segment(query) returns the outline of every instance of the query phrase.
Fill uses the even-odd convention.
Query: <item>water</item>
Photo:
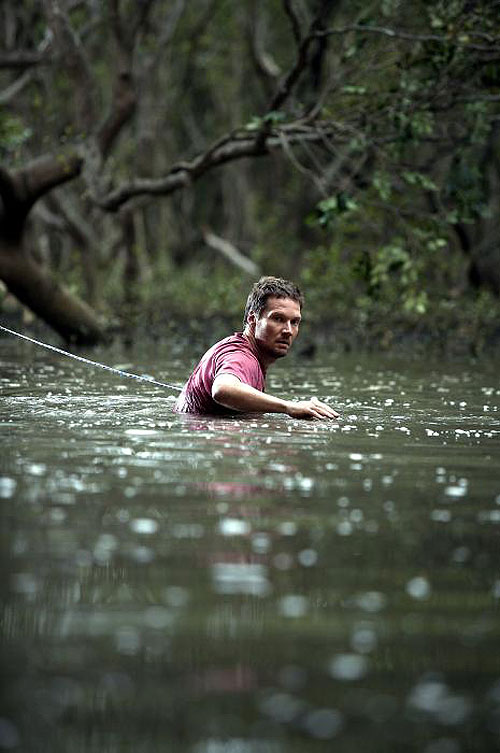
[[[3,691],[0,715],[0,750],[39,752],[152,753],[158,751],[197,753],[397,752],[450,753],[500,750],[500,539],[500,389],[497,364],[391,362],[383,356],[284,361],[271,371],[269,389],[276,394],[325,398],[343,414],[337,423],[299,422],[280,415],[226,419],[195,418],[171,413],[173,398],[160,389],[119,378],[22,344],[0,341],[2,452],[1,466]],[[180,384],[192,363],[191,357],[143,349],[140,354],[99,353],[105,362]]]

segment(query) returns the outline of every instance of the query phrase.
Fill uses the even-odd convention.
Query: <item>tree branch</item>
[[[252,276],[257,276],[261,274],[259,268],[253,261],[243,254],[228,240],[218,236],[207,228],[203,228],[203,239],[206,245],[222,254],[234,265],[246,273]]]
[[[289,17],[292,29],[293,36],[298,47],[300,46],[302,39],[302,34],[299,21],[295,12],[292,5],[291,0],[283,0],[283,4],[285,11],[286,15]]]
[[[0,93],[0,105],[6,105],[15,97],[20,93],[24,87],[32,81],[32,70],[26,70],[9,86]]]
[[[56,155],[47,155],[29,163],[12,175],[12,182],[15,192],[16,200],[24,205],[27,212],[36,200],[53,188],[79,175],[83,164],[83,158],[74,150]]]
[[[116,70],[110,111],[98,130],[97,137],[98,148],[104,160],[107,157],[113,144],[126,123],[130,120],[135,110],[137,102],[133,72],[133,54],[137,36],[146,22],[153,0],[142,0],[139,4],[136,18],[130,25],[130,32],[125,31],[126,25],[120,14],[119,0],[110,0],[110,22],[115,42],[117,55]]]
[[[274,129],[263,146],[257,143],[254,135],[244,132],[235,132],[224,136],[205,152],[198,156],[190,162],[181,162],[174,164],[163,177],[155,179],[137,179],[123,185],[103,197],[93,197],[94,202],[104,210],[115,211],[132,198],[142,195],[168,195],[188,186],[208,172],[223,164],[245,158],[262,156],[277,148],[283,148],[279,129]],[[295,129],[289,124],[280,130],[286,135],[288,144],[303,141],[321,141],[327,133],[338,133],[338,129],[331,124],[317,124],[313,126],[299,125]]]
[[[433,42],[451,44],[464,48],[482,52],[498,52],[500,48],[494,46],[500,42],[500,38],[496,37],[487,37],[487,41],[490,42],[490,46],[480,45],[468,42],[467,39],[468,36],[465,32],[457,37],[449,37],[432,34],[416,34],[397,29],[368,25],[347,25],[347,26],[316,31],[315,37],[320,37],[336,35],[343,35],[349,32],[357,32],[381,35],[413,42]]]
[[[0,55],[0,69],[24,69],[33,67],[39,65],[45,65],[53,62],[51,58],[44,52],[32,51],[19,51],[15,52],[2,52]]]
[[[64,65],[75,86],[76,114],[78,125],[87,134],[91,132],[95,122],[94,91],[94,82],[88,61],[84,50],[70,23],[68,16],[62,9],[58,0],[43,0],[49,25],[54,35],[60,56],[64,59]]]

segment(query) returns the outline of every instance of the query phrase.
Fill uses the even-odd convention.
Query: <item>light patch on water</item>
[[[500,510],[494,509],[479,512],[477,516],[478,522],[482,523],[489,522],[497,524],[500,523]]]
[[[408,595],[417,600],[425,600],[429,598],[431,594],[431,586],[428,580],[422,576],[416,576],[408,581],[405,588]]]
[[[20,572],[12,575],[11,582],[11,586],[13,591],[20,593],[28,597],[34,597],[39,589],[39,583],[33,573],[27,572]]]
[[[318,557],[316,550],[310,548],[301,550],[297,556],[297,558],[300,564],[305,567],[312,567],[317,563]]]
[[[376,613],[381,611],[387,605],[387,598],[384,593],[376,591],[367,591],[356,596],[355,601],[356,605],[363,610],[369,613]]]
[[[369,653],[377,647],[378,642],[376,633],[372,626],[368,624],[361,624],[354,627],[350,640],[351,646],[354,651],[361,654]]]
[[[248,535],[251,531],[251,526],[248,521],[236,518],[226,518],[222,518],[218,524],[218,532],[227,537]]]
[[[463,563],[470,559],[471,551],[469,547],[464,546],[460,546],[455,549],[452,554],[452,561],[458,563]]]
[[[26,465],[24,469],[29,475],[36,476],[42,476],[46,474],[47,468],[46,464],[40,463],[31,463]]]
[[[260,703],[260,709],[262,712],[276,721],[283,724],[290,723],[304,711],[305,706],[304,702],[288,693],[280,692],[273,692],[265,696]]]
[[[336,527],[337,534],[341,536],[348,536],[352,534],[353,530],[353,526],[351,522],[347,520],[343,520],[338,523]]]
[[[302,595],[289,594],[284,596],[279,600],[278,607],[280,612],[284,617],[293,618],[299,618],[304,616],[307,614],[309,607],[308,599]]]
[[[0,477],[0,499],[10,499],[14,494],[17,487],[17,483],[15,479],[8,477]]]
[[[94,560],[98,563],[96,564],[104,565],[108,563],[112,557],[113,552],[118,548],[118,542],[115,536],[111,534],[101,534],[98,539],[94,547],[93,554]]]
[[[160,606],[154,606],[147,609],[144,614],[144,621],[147,626],[157,630],[162,630],[172,625],[174,621],[174,615],[167,608]]]
[[[168,605],[174,608],[181,608],[187,605],[190,599],[189,591],[185,588],[178,586],[172,586],[165,587],[164,592],[164,597]]]
[[[154,560],[155,556],[154,551],[150,547],[144,546],[134,546],[130,551],[130,555],[135,562],[145,565],[150,563]]]
[[[216,593],[229,595],[240,594],[244,594],[261,597],[267,596],[272,589],[267,577],[267,569],[264,565],[255,563],[232,563],[220,562],[214,564],[211,569],[212,573],[213,587]]]
[[[441,522],[445,523],[450,522],[451,518],[451,512],[446,509],[439,509],[437,508],[431,511],[430,519],[436,522]]]
[[[445,488],[444,493],[447,496],[451,498],[459,498],[464,497],[467,493],[467,485],[460,485],[456,484],[454,485],[450,485]]]
[[[447,725],[457,725],[463,723],[469,715],[473,706],[467,696],[453,693],[441,679],[423,678],[412,688],[407,701],[409,707],[434,717],[439,723]]]
[[[307,494],[311,492],[315,484],[315,480],[310,477],[305,477],[300,473],[296,473],[293,477],[289,476],[284,478],[283,484],[284,488],[288,490],[292,490],[297,489]]]
[[[140,438],[144,437],[157,436],[162,433],[155,429],[143,429],[136,428],[130,429],[125,430],[125,434],[133,438],[136,437]]]
[[[172,534],[174,538],[183,539],[199,539],[203,537],[205,530],[203,525],[198,523],[176,523],[172,528]]]
[[[156,533],[159,527],[158,521],[150,518],[134,518],[130,523],[130,527],[133,532],[142,535],[151,535]]]
[[[131,626],[122,626],[115,633],[115,645],[118,652],[123,654],[133,656],[139,652],[141,645],[141,638],[138,630]]]
[[[256,532],[252,537],[252,549],[255,553],[260,554],[266,554],[271,550],[272,544],[270,536],[266,533],[260,532]]]
[[[192,749],[192,753],[283,753],[283,749],[280,742],[273,740],[260,737],[255,739],[233,738],[227,738],[223,739],[213,738],[207,738],[196,743]]]
[[[492,588],[491,592],[494,599],[500,599],[500,580],[496,580],[493,585]]]
[[[354,681],[360,679],[366,675],[368,671],[368,661],[365,656],[354,653],[337,654],[329,663],[329,673],[333,678],[344,681]]]
[[[337,709],[321,708],[308,713],[303,721],[303,725],[305,729],[311,736],[321,740],[326,740],[334,737],[341,731],[343,724],[343,715]]]

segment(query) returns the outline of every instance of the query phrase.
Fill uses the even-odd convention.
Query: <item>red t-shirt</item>
[[[232,374],[242,382],[264,392],[265,387],[265,374],[256,352],[251,344],[242,333],[235,333],[212,346],[205,354],[190,376],[174,406],[175,411],[184,413],[207,414],[233,414],[239,412],[227,408],[214,401],[211,394],[213,383],[216,377],[222,374]]]

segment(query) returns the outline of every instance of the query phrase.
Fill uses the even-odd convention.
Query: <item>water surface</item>
[[[0,479],[3,607],[2,612],[3,676],[0,749],[41,752],[303,753],[307,751],[459,753],[500,750],[499,551],[500,511],[500,390],[497,363],[438,363],[355,356],[282,361],[270,374],[268,389],[278,395],[324,398],[342,412],[338,422],[300,422],[278,414],[227,419],[180,416],[172,413],[173,393],[112,375],[23,344],[0,340],[2,452]],[[97,355],[107,363],[180,385],[193,362],[192,354],[172,353],[167,348],[130,353],[102,352]]]

